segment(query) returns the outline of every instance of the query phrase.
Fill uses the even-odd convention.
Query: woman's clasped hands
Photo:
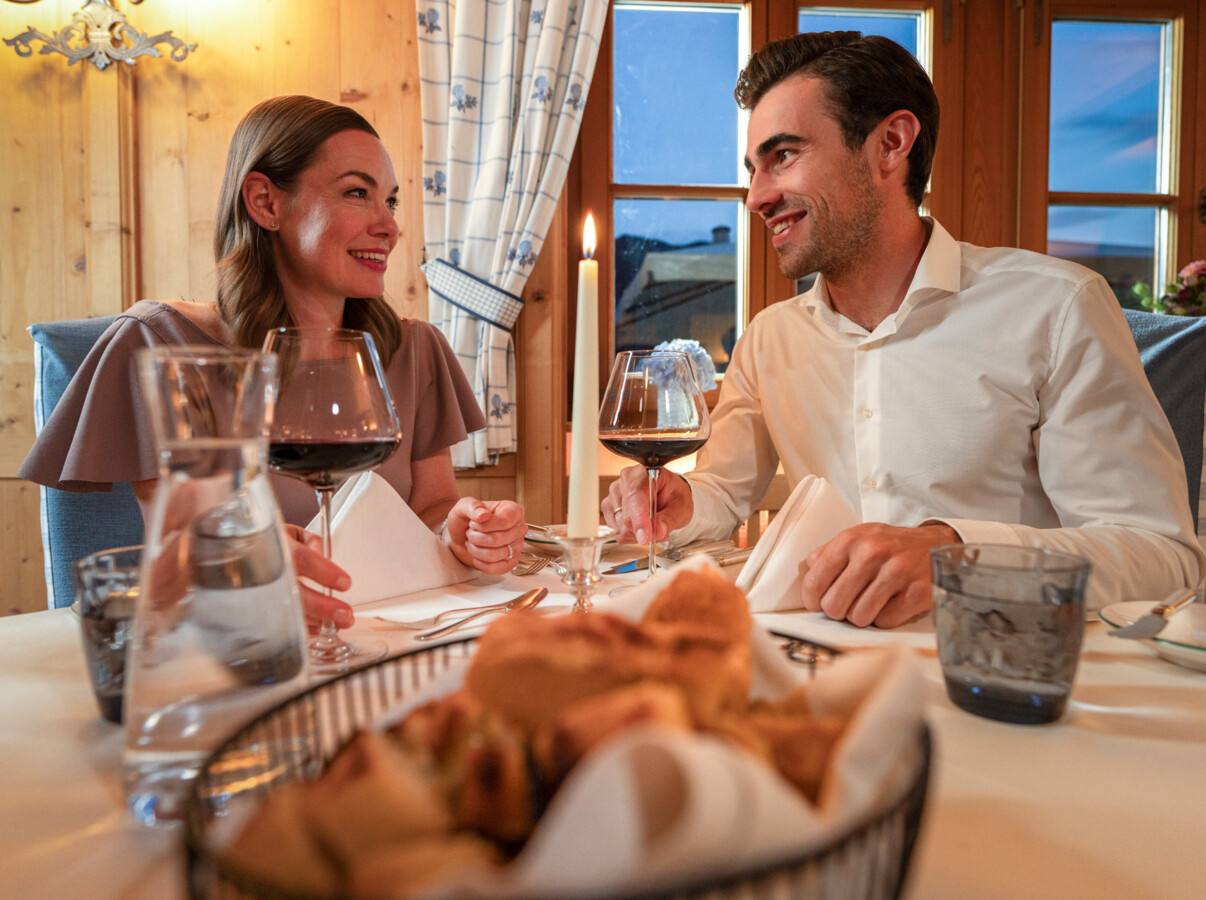
[[[443,531],[443,536],[453,554],[463,564],[487,574],[501,575],[511,570],[521,551],[527,528],[523,506],[513,501],[483,501],[468,496],[457,501],[448,514]],[[299,586],[300,596],[308,629],[315,634],[323,618],[330,618],[340,630],[353,625],[354,615],[351,605],[326,591],[342,592],[351,588],[351,577],[337,563],[323,556],[320,536],[295,525],[286,525],[285,530]]]

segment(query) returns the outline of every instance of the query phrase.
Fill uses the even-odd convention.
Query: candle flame
[[[596,247],[596,233],[595,226],[592,214],[588,213],[585,222],[583,232],[583,252],[584,258],[593,259]]]

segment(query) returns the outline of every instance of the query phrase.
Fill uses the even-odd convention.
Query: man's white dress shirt
[[[956,241],[933,220],[931,237],[901,306],[871,333],[830,309],[823,277],[808,292],[760,312],[735,346],[713,417],[713,434],[689,478],[695,503],[694,519],[675,534],[675,542],[728,534],[757,505],[780,462],[792,487],[809,473],[830,480],[863,521],[908,526],[939,519],[956,529],[963,540],[1044,547],[1081,554],[1093,562],[1088,604],[1093,610],[1118,600],[1158,598],[1184,584],[1196,584],[1206,568],[1206,558],[1194,534],[1183,464],[1171,429],[1148,383],[1121,308],[1103,278],[1082,266],[1013,248],[982,248]]]

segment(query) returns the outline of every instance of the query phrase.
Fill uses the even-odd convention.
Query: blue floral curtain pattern
[[[516,448],[514,353],[511,330],[522,308],[521,293],[539,253],[565,179],[598,52],[608,0],[419,0],[417,7],[423,126],[424,229],[430,320],[445,334],[462,365],[488,420],[488,427],[453,449],[453,464],[460,468],[491,463]]]

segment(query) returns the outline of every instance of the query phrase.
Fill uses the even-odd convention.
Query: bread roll
[[[479,648],[466,672],[465,689],[484,706],[528,735],[554,720],[567,705],[641,679],[656,663],[657,650],[654,641],[635,624],[612,614],[596,612],[547,617],[535,613],[513,613],[498,620],[480,637]]]
[[[304,795],[306,820],[321,845],[344,868],[351,868],[357,858],[380,847],[450,830],[453,824],[451,812],[432,780],[388,738],[377,732],[364,731],[357,734],[332,762],[325,774]]]
[[[341,875],[334,860],[320,844],[308,826],[307,819],[309,807],[303,796],[312,789],[311,783],[293,782],[269,794],[224,853],[225,862],[252,878],[290,893],[330,896],[337,893]]]
[[[609,738],[634,725],[657,725],[685,732],[692,730],[693,725],[686,699],[680,689],[670,684],[646,680],[583,699],[564,708],[556,720],[535,736],[536,755],[542,772],[549,783],[557,786],[578,761]]]
[[[537,817],[537,789],[529,767],[525,748],[516,734],[503,727],[486,727],[466,744],[457,772],[456,820],[457,826],[473,829],[507,848],[517,848],[529,836]]]
[[[344,895],[355,900],[408,900],[422,896],[453,874],[472,875],[474,870],[488,870],[501,862],[498,852],[489,842],[472,834],[455,833],[439,836],[419,838],[400,845],[387,846],[359,860],[354,869],[349,872]]]
[[[643,623],[665,623],[697,626],[721,640],[748,644],[752,620],[745,594],[713,568],[683,570],[677,573],[669,585],[660,592],[647,609],[643,619]]]

